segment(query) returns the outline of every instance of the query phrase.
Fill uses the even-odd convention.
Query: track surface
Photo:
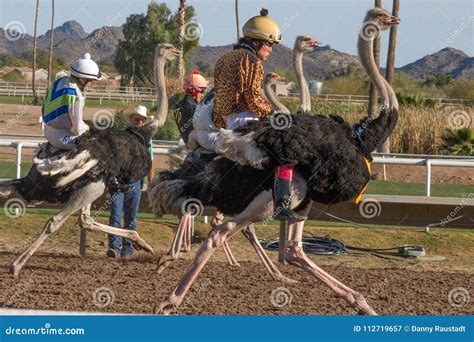
[[[170,293],[191,260],[181,260],[174,263],[161,275],[155,274],[156,260],[140,257],[127,261],[116,261],[100,257],[81,258],[77,256],[43,253],[33,256],[18,278],[13,278],[8,271],[9,264],[19,255],[9,252],[0,252],[0,306],[15,308],[117,312],[124,313],[150,313],[156,301],[161,301]],[[251,261],[241,262],[241,268],[230,267],[224,262],[210,260],[197,282],[192,288],[178,314],[236,315],[354,315],[354,311],[348,308],[344,301],[336,297],[328,288],[295,267],[286,265],[280,267],[284,274],[300,281],[295,285],[286,285],[272,280],[261,264]],[[458,308],[448,303],[448,292],[454,288],[462,287],[473,293],[474,276],[469,274],[440,272],[421,272],[402,269],[367,269],[338,266],[326,266],[326,270],[352,288],[361,292],[379,314],[392,315],[449,315],[474,314],[474,306],[472,302]],[[292,298],[291,303],[280,308],[272,304],[271,292],[281,286],[286,287]],[[92,296],[105,287],[110,295],[96,296],[95,303]],[[100,304],[107,304],[113,295],[113,302],[104,307]]]

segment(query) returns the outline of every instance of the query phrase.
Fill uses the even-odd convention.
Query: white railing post
[[[16,146],[16,179],[22,178],[21,177],[21,162],[22,152],[23,142],[19,142]],[[15,214],[16,216],[20,215],[20,208],[15,208]]]
[[[431,185],[431,161],[430,159],[426,159],[425,163],[426,165],[426,196],[429,197],[430,197]]]
[[[383,164],[383,177],[384,181],[387,181],[386,164]],[[385,158],[385,156],[382,156],[382,158]]]
[[[16,179],[21,178],[21,164],[22,152],[23,142],[18,142],[16,146]]]

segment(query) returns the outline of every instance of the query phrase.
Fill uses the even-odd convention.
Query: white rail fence
[[[425,187],[425,197],[431,197],[431,175],[432,167],[441,166],[446,167],[469,168],[474,168],[474,157],[431,155],[401,154],[390,153],[386,154],[380,153],[374,153],[373,164],[379,164],[383,166],[384,181],[387,179],[386,174],[385,165],[409,165],[422,166],[426,168]],[[21,174],[22,152],[24,148],[32,149],[37,147],[41,143],[47,140],[32,140],[0,139],[0,147],[12,147],[16,152],[16,178],[20,178]],[[171,155],[174,147],[178,146],[178,142],[170,141],[154,140],[153,142],[155,155]],[[38,137],[38,135],[33,136],[18,134],[23,137]],[[4,135],[12,136],[9,134],[2,134]]]
[[[150,101],[154,105],[157,97],[154,88],[144,87],[115,87],[94,85],[86,90],[87,98],[92,99],[99,99],[100,103],[104,100],[120,100],[124,102],[135,101]],[[25,98],[33,96],[32,86],[28,83],[4,82],[0,82],[0,96],[6,96],[21,97],[24,103]],[[358,104],[364,104],[368,102],[368,95],[353,95],[331,94],[322,94],[320,95],[312,95],[312,99],[317,99],[321,101]],[[472,101],[465,99],[437,98],[422,98],[436,101],[440,105],[469,105]],[[37,94],[44,95],[46,92],[47,84],[39,84],[36,86]],[[298,93],[290,93],[287,97],[297,97]]]

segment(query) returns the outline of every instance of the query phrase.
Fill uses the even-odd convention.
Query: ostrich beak
[[[398,25],[401,21],[401,19],[395,16],[392,16],[385,18],[383,21],[384,24],[389,26],[392,25]]]
[[[310,47],[317,48],[321,46],[321,43],[315,40],[311,40],[308,44]]]
[[[277,81],[285,81],[286,79],[284,77],[280,76],[276,76],[275,79]]]
[[[171,51],[173,55],[178,56],[181,54],[181,50],[175,48],[174,47]]]

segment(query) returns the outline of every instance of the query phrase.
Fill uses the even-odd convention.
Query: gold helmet
[[[259,39],[276,43],[280,43],[282,39],[282,33],[278,25],[275,20],[268,16],[268,10],[263,8],[262,9],[259,16],[255,16],[251,18],[247,21],[243,27],[243,35],[248,38]]]

